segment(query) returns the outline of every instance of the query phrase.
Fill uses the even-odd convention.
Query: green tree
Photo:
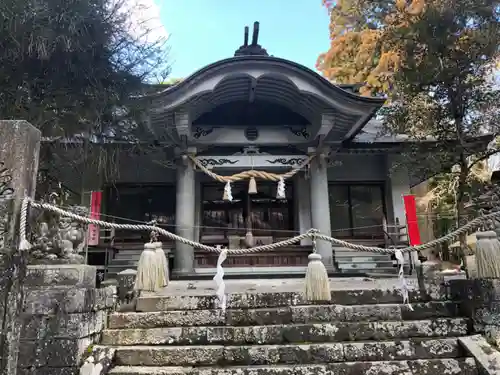
[[[162,83],[162,84],[167,85],[175,85],[183,81],[183,78],[175,78],[173,77],[163,82]]]
[[[165,38],[132,19],[122,0],[1,0],[0,8],[0,119],[25,119],[41,130],[43,136],[56,140],[53,144],[47,142],[42,149],[41,162],[50,169],[51,159],[64,156],[58,154],[57,140],[66,137],[77,137],[82,141],[81,150],[84,160],[90,152],[90,140],[104,141],[109,138],[129,140],[138,139],[143,105],[136,95],[144,91],[145,84],[162,82],[168,73],[168,51]],[[72,160],[65,160],[69,167]]]
[[[464,215],[464,204],[467,199],[473,169],[483,160],[497,150],[485,150],[477,140],[486,133],[498,133],[500,95],[491,78],[498,61],[500,42],[500,25],[499,2],[491,0],[398,0],[394,1],[368,0],[340,0],[335,2],[325,1],[331,16],[330,34],[331,40],[330,49],[318,58],[318,68],[328,78],[337,82],[360,82],[364,84],[362,93],[366,95],[387,94],[390,103],[382,112],[387,133],[409,135],[412,140],[432,140],[437,143],[433,155],[435,163],[443,167],[454,167],[453,175],[441,180],[452,182],[456,185],[454,201],[458,220]],[[418,157],[428,157],[417,150],[409,151],[414,165],[418,164]]]
[[[0,5],[0,83],[0,118],[22,118],[31,122],[41,130],[45,136],[73,135],[81,133],[106,134],[107,127],[114,127],[116,119],[121,121],[125,112],[116,109],[131,106],[131,94],[141,92],[143,82],[157,79],[162,80],[167,72],[165,40],[146,38],[142,35],[133,35],[132,22],[121,1],[108,0],[3,0]]]

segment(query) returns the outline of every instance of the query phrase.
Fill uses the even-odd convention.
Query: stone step
[[[114,258],[117,259],[139,259],[143,251],[143,249],[136,249],[134,250],[129,250],[121,251],[115,254]],[[173,251],[165,248],[163,249],[166,255],[167,255]]]
[[[173,310],[189,310],[216,309],[219,305],[217,297],[209,294],[197,295],[178,295],[146,294],[142,297],[138,298],[136,310],[142,312]],[[227,308],[261,308],[294,306],[310,304],[305,299],[302,291],[303,283],[297,292],[277,292],[261,293],[227,294]],[[397,289],[350,289],[348,290],[331,290],[332,299],[331,304],[350,305],[380,304],[389,303],[402,303],[401,292]],[[442,301],[447,299],[445,291],[438,288],[434,288],[425,293],[413,289],[409,290],[410,303],[421,302],[435,300]]]
[[[124,254],[116,254],[113,260],[126,260],[137,261],[140,259],[141,253],[136,253],[130,254],[132,253],[128,253]]]
[[[113,275],[116,275],[121,272],[128,269],[136,269],[136,267],[128,265],[113,265],[111,264],[107,266],[107,278],[110,278],[112,274]]]
[[[122,249],[117,252],[116,255],[125,254],[141,254],[141,253],[144,249],[144,245],[140,245],[142,246],[138,246],[129,248]]]
[[[347,262],[357,261],[362,262],[367,262],[390,261],[391,259],[390,255],[380,254],[373,253],[365,255],[360,255],[356,253],[335,253],[335,261],[344,263]]]
[[[129,268],[132,269],[136,269],[137,267],[137,263],[139,262],[135,262],[135,264],[125,263],[121,264],[121,263],[116,264],[118,263],[111,262],[113,263],[108,264],[108,268],[114,270],[119,268],[120,269],[125,269]]]
[[[432,359],[397,361],[348,362],[344,362],[321,365],[281,365],[259,366],[229,367],[196,367],[188,368],[178,367],[118,366],[109,371],[109,375],[311,375],[331,375],[335,374],[344,375],[358,375],[362,374],[377,375],[409,375],[413,374],[424,375],[478,375],[475,361],[471,358],[465,358],[451,359]]]
[[[105,330],[102,335],[102,344],[115,346],[142,345],[249,345],[300,343],[316,343],[350,341],[388,340],[416,338],[449,337],[463,336],[468,334],[468,320],[464,318],[437,318],[439,319],[400,321],[360,322],[338,322],[332,323],[276,325],[233,327],[229,326],[209,327],[205,326],[189,327],[173,327],[142,329],[131,329]]]
[[[336,247],[334,246],[333,248],[335,256],[342,256],[363,257],[373,257],[371,256],[380,257],[390,257],[391,254],[382,253],[376,252],[362,251],[358,251],[346,248],[340,247]]]
[[[352,250],[345,248],[339,248],[333,247],[335,259],[336,258],[341,257],[346,257],[367,258],[373,257],[380,258],[390,258],[391,254],[372,252],[358,251]]]
[[[117,258],[110,260],[109,265],[120,266],[133,265],[135,269],[136,266],[137,268],[138,260],[140,258],[134,259],[120,259]]]
[[[212,365],[225,366],[287,364],[325,364],[337,362],[424,359],[429,358],[455,358],[464,356],[456,338],[438,339],[366,342],[287,345],[228,346],[214,345],[192,346],[134,346],[116,347],[115,365],[140,366],[208,366]]]
[[[225,313],[220,309],[198,310],[184,310],[138,313],[114,313],[109,316],[109,329],[132,328],[150,328],[196,326],[240,326],[263,325],[321,323],[341,321],[351,321],[414,320],[434,318],[458,317],[458,303],[447,302],[412,303],[413,312],[407,306],[402,304],[360,305],[347,306],[343,305],[316,305],[253,309],[228,309]]]
[[[385,268],[396,268],[394,264],[391,260],[387,261],[368,262],[366,261],[359,261],[353,260],[355,261],[343,262],[338,262],[338,268],[341,269],[348,269],[352,270],[359,269],[364,269]]]
[[[106,275],[105,280],[117,280],[118,277],[118,273],[113,271],[114,272],[108,272]]]
[[[398,273],[397,267],[389,266],[391,267],[365,267],[361,268],[353,267],[349,267],[353,265],[351,263],[348,267],[339,267],[340,272],[342,273],[359,274],[368,275],[372,274],[395,275]],[[407,269],[407,267],[404,268]]]
[[[376,263],[381,262],[383,263],[388,262],[392,262],[393,260],[390,255],[384,255],[362,256],[342,255],[340,256],[336,256],[335,259],[336,262],[341,263],[357,262],[362,263],[366,262],[367,263]]]

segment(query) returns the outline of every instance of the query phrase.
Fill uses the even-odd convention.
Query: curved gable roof
[[[263,76],[278,76],[291,82],[300,93],[312,95],[324,101],[328,106],[335,107],[340,110],[362,114],[379,108],[385,103],[385,98],[365,97],[356,94],[330,82],[320,75],[307,67],[285,59],[267,56],[238,56],[218,61],[204,67],[177,84],[159,92],[149,95],[154,101],[162,107],[162,111],[170,110],[187,102],[191,98],[214,90],[219,83],[231,76],[244,75],[256,81]]]

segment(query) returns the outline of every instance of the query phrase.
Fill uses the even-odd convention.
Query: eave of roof
[[[349,142],[345,142],[343,146],[350,148],[371,148],[369,147],[379,148],[383,147],[390,148],[396,148],[404,146],[433,146],[445,143],[449,145],[454,145],[459,143],[458,139],[443,140],[439,140],[431,138],[427,139],[418,140],[411,138],[408,136],[402,139],[397,136],[383,136],[371,141],[365,141],[357,139]],[[474,146],[482,145],[486,145],[493,140],[494,136],[493,134],[487,134],[478,136],[467,139],[468,143]]]
[[[309,76],[310,80],[325,89],[334,91],[356,101],[363,103],[381,106],[385,103],[386,98],[380,97],[367,97],[355,94],[353,91],[359,85],[337,85],[329,81],[311,69],[292,61],[280,58],[268,56],[237,56],[218,61],[208,65],[200,69],[177,84],[170,86],[164,90],[144,95],[150,98],[156,98],[176,93],[177,91],[188,87],[205,75],[211,71],[217,70],[226,66],[243,64],[251,62],[256,62],[264,64],[277,65],[285,66],[302,72]]]

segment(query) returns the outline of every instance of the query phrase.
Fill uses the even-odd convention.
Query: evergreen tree
[[[453,188],[438,189],[452,194],[458,219],[464,215],[464,205],[471,190],[471,181],[475,179],[474,171],[482,161],[497,150],[484,148],[485,141],[477,141],[487,133],[497,134],[500,123],[500,97],[498,88],[493,79],[499,58],[500,44],[500,5],[498,1],[489,0],[339,0],[334,2],[325,0],[324,3],[331,15],[330,32],[331,45],[327,52],[319,56],[318,69],[330,80],[340,83],[363,83],[362,95],[387,95],[389,105],[381,112],[387,133],[409,135],[411,140],[436,142],[432,155],[437,168],[449,168],[449,176],[438,176],[432,184],[445,184]],[[419,158],[428,158],[428,153],[422,153],[418,148],[407,152],[413,167],[421,165],[429,167],[429,160],[419,164]],[[449,202],[448,198],[441,197],[443,202]]]
[[[102,147],[93,147],[91,143],[103,144],[109,139],[133,142],[143,137],[141,123],[146,103],[138,99],[149,83],[161,83],[169,71],[166,38],[131,17],[132,8],[121,0],[0,0],[0,119],[24,119],[41,130],[43,138],[54,142],[44,142],[41,152],[41,168],[45,183],[58,187],[59,181],[53,181],[52,170],[57,163],[69,169],[96,162],[96,172],[100,173],[110,158]],[[61,141],[68,138],[80,140],[80,145],[71,145],[80,151],[80,155],[68,154],[61,146]],[[39,191],[43,189],[43,184],[39,184]]]

